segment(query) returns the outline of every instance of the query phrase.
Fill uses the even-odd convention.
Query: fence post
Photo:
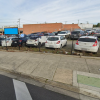
[[[73,34],[72,43],[71,54],[72,56],[73,47],[73,43],[74,39],[73,41],[74,37],[74,36]]]

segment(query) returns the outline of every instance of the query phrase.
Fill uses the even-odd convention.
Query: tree
[[[100,27],[100,23],[99,22],[96,26],[96,27]]]

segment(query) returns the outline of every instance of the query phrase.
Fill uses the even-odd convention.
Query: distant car
[[[5,38],[1,38],[0,36],[0,47],[2,42],[2,41],[6,39]]]
[[[90,35],[92,32],[92,30],[84,30],[87,31]]]
[[[65,45],[67,45],[67,39],[63,36],[50,36],[47,40],[45,44],[45,47],[48,48],[61,48]]]
[[[70,37],[70,39],[78,39],[80,37],[85,35],[85,32],[83,31],[72,31]]]
[[[99,43],[97,37],[91,36],[83,36],[79,38],[76,43],[74,49],[77,50],[87,51],[97,53],[99,48]]]
[[[97,30],[94,35],[94,36],[98,36],[96,37],[100,38],[100,30]]]
[[[60,31],[56,32],[55,31],[55,35],[58,35],[58,33],[62,32]]]
[[[56,34],[54,33],[44,33],[44,36],[54,36]]]
[[[18,38],[14,37],[10,37],[2,41],[1,45],[4,46],[18,46]]]
[[[91,29],[93,30],[91,31],[95,33],[97,30],[95,29]]]
[[[69,38],[71,33],[68,29],[67,31],[62,31],[57,34],[60,36],[66,36],[64,37]]]

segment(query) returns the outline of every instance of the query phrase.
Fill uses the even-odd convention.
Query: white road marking
[[[17,80],[13,79],[14,87],[15,90],[16,100],[32,100],[32,98],[29,92],[25,83]]]

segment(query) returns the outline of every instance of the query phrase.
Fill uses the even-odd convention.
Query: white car
[[[1,45],[2,46],[14,46],[14,45],[18,43],[15,41],[18,40],[18,37],[10,37],[8,38],[4,39],[6,40],[2,40]],[[11,44],[13,43],[13,45]]]
[[[46,42],[47,38],[46,36],[42,36],[38,37],[32,36],[34,37],[29,37],[31,38],[26,41],[26,46],[39,46],[40,44],[40,46],[44,43]]]
[[[47,48],[61,48],[65,45],[67,45],[67,39],[63,36],[51,36],[49,37],[48,38],[45,44],[46,49]]]
[[[67,39],[71,34],[72,33],[68,30],[66,31],[62,31],[57,34],[60,36],[65,36]]]
[[[97,53],[99,48],[99,43],[97,39],[97,37],[93,36],[83,36],[79,38],[76,43],[74,49],[77,50],[87,51]]]

